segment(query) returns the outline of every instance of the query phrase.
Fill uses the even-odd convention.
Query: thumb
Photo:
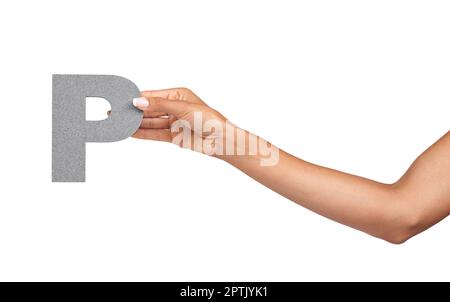
[[[141,97],[133,99],[133,105],[138,108],[144,111],[149,113],[154,112],[163,112],[174,116],[178,118],[181,117],[194,110],[196,108],[191,108],[196,105],[180,100],[170,100],[165,98],[157,97]]]

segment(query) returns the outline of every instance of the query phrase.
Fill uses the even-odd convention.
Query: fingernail
[[[143,97],[137,97],[139,98],[134,98],[133,101],[133,105],[140,108],[147,108],[149,105],[149,103],[147,99]]]

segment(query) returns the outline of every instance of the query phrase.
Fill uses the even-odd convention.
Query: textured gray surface
[[[86,142],[112,142],[124,139],[132,135],[138,128],[141,122],[143,113],[132,105],[132,99],[140,96],[139,90],[134,83],[122,77],[109,75],[53,75],[52,110],[52,182],[85,182],[85,172]],[[100,97],[105,99],[111,104],[111,114],[107,119],[99,121],[86,121],[86,97]]]

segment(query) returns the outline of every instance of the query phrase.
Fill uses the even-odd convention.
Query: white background
[[[217,281],[450,280],[450,220],[446,220],[400,246],[392,245],[318,216],[276,194],[225,163],[169,144],[131,139],[109,144],[87,144],[87,183],[51,183],[51,73],[93,74],[116,74],[132,80],[141,89],[157,89],[180,86],[189,87],[238,126],[254,132],[303,159],[384,182],[396,181],[418,155],[449,130],[450,88],[450,3],[445,1],[56,1],[3,1],[0,5],[1,154],[0,161],[0,281]]]

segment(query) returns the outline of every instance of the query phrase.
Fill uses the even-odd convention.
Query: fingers
[[[171,100],[180,100],[189,101],[190,97],[194,95],[189,89],[185,88],[171,88],[169,89],[156,90],[148,91],[144,91],[140,94],[146,98],[157,97],[163,98]]]
[[[198,109],[199,104],[194,104],[187,102],[179,100],[171,100],[159,97],[148,97],[150,98],[143,97],[133,99],[133,105],[145,112],[163,112],[169,115],[173,115],[178,118],[182,117],[188,113]]]
[[[167,113],[159,112],[155,112],[146,111],[142,112],[144,113],[143,117],[146,118],[152,118],[156,117],[167,116]],[[111,113],[111,110],[110,110],[106,112],[109,117]]]
[[[149,110],[160,112],[165,112],[176,117],[181,117],[185,115],[191,111],[195,110],[195,105],[181,100],[171,100],[163,98],[157,97],[152,97],[149,99],[150,103],[149,107],[153,107]]]
[[[157,117],[164,116],[168,114],[164,112],[160,112],[153,110],[155,108],[149,108],[150,103],[149,102],[147,98],[143,97],[141,97],[133,99],[133,105],[144,112],[144,118]]]
[[[159,105],[158,99],[163,99],[167,101],[176,101],[193,104],[202,105],[207,105],[190,90],[186,88],[170,88],[172,89],[155,90],[149,91],[145,91],[141,92],[142,97],[133,99],[133,104],[138,108],[144,111],[144,117],[158,117],[171,114],[176,116],[180,116],[172,112],[166,111],[162,111],[157,109],[156,105]],[[165,109],[164,103],[160,108]],[[153,100],[155,100],[155,104],[153,104]],[[185,111],[181,107],[180,110]],[[177,105],[180,107],[183,105]]]
[[[169,130],[161,129],[138,129],[133,135],[134,138],[144,139],[151,140],[162,141],[167,142],[171,142],[172,136],[171,137],[171,132]]]
[[[170,127],[170,122],[169,118],[160,118],[156,117],[158,118],[144,118],[141,123],[140,128],[147,129],[169,129]]]
[[[158,97],[170,100],[178,100],[201,105],[207,105],[193,92],[187,88],[172,88],[168,89],[147,91],[141,92],[141,95],[148,98]]]
[[[159,112],[153,112],[148,110],[144,110],[144,116],[142,117],[147,118],[151,118],[165,116],[169,115],[167,113]]]

